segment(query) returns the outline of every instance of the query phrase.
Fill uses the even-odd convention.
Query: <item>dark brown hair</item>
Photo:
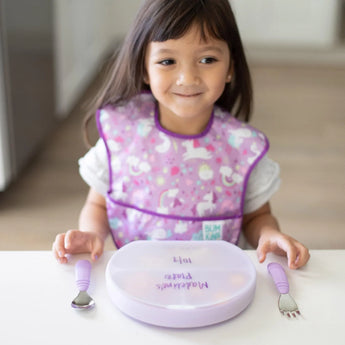
[[[149,86],[144,83],[146,48],[151,41],[161,42],[171,39],[176,39],[184,35],[193,24],[200,26],[201,39],[206,40],[209,35],[214,38],[226,41],[229,48],[234,71],[231,83],[227,83],[223,93],[216,103],[218,105],[230,112],[236,117],[240,117],[245,121],[249,121],[252,108],[252,85],[249,71],[236,21],[228,0],[145,0],[139,11],[132,27],[125,39],[107,75],[104,83],[92,104],[89,115],[85,119],[85,127],[97,109],[109,104],[114,105],[124,103],[143,90],[148,90]]]

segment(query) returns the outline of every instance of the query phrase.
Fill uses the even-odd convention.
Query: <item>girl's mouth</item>
[[[177,96],[185,98],[191,98],[196,97],[202,94],[200,93],[202,92],[197,92],[199,93],[173,93]]]

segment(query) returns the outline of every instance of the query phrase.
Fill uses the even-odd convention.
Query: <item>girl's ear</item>
[[[145,84],[149,85],[150,83],[148,75],[146,70],[145,69],[143,76],[143,80]]]
[[[228,73],[226,77],[226,83],[227,83],[231,82],[234,72],[234,62],[232,58],[230,61],[230,65]]]

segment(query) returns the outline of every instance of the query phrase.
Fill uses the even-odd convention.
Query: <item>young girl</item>
[[[231,8],[227,0],[146,0],[143,5],[117,57],[112,70],[96,102],[98,127],[101,137],[95,146],[80,161],[80,174],[91,188],[80,216],[79,228],[58,234],[53,245],[54,254],[61,263],[67,263],[66,254],[89,252],[93,261],[102,254],[106,237],[110,232],[118,248],[133,240],[198,240],[221,239],[237,244],[241,231],[249,244],[257,249],[258,259],[263,262],[268,251],[287,256],[289,267],[294,269],[305,265],[310,256],[307,248],[294,239],[280,232],[278,224],[270,210],[269,199],[279,186],[279,166],[267,157],[268,142],[264,134],[247,124],[251,113],[252,97],[251,81],[238,30]]]

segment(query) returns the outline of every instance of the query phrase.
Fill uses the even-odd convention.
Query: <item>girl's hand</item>
[[[104,240],[94,232],[86,232],[78,230],[70,230],[65,233],[58,234],[53,244],[53,252],[57,260],[61,263],[67,263],[68,261],[66,254],[89,253],[91,254],[91,259],[94,261],[98,259],[102,255],[104,247]]]
[[[310,257],[309,250],[302,244],[293,238],[285,234],[275,231],[273,231],[262,235],[259,239],[257,249],[257,253],[260,263],[264,262],[267,253],[271,252],[278,255],[287,256],[289,269],[296,269],[301,267],[306,264]]]
[[[288,266],[292,269],[296,269],[301,267],[306,264],[310,257],[308,249],[302,244],[293,238],[279,231],[279,224],[271,212],[269,203],[268,202],[257,210],[249,214],[244,215],[243,220],[243,228],[244,234],[248,242],[252,247],[257,248],[257,255],[261,264],[266,258],[267,253],[271,252],[280,255],[287,256],[288,262]]]

